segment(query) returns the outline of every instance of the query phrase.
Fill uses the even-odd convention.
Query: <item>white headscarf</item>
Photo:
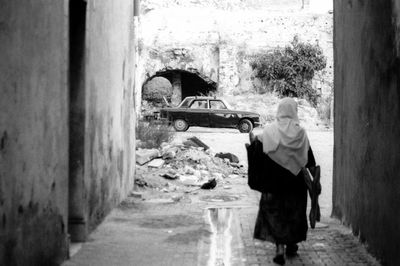
[[[268,154],[271,159],[295,175],[299,173],[302,167],[306,166],[308,159],[309,141],[304,129],[299,125],[299,121],[297,113],[297,103],[291,98],[283,98],[279,104],[276,117],[276,121],[270,125],[266,126],[263,131],[262,137],[263,149],[264,153]]]

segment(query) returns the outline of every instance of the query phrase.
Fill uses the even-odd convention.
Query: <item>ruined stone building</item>
[[[328,97],[332,93],[333,73],[333,48],[332,13],[327,11],[317,13],[312,6],[312,1],[289,0],[283,1],[270,0],[266,1],[227,1],[186,1],[142,0],[141,5],[141,14],[138,25],[138,51],[140,59],[137,70],[136,87],[140,88],[154,77],[159,76],[167,78],[171,83],[175,94],[179,95],[178,100],[186,96],[206,94],[212,92],[222,95],[237,95],[255,91],[259,81],[253,79],[250,61],[259,55],[273,50],[278,47],[282,48],[290,44],[294,37],[298,36],[301,41],[320,45],[327,59],[327,67],[314,81],[314,88],[322,90],[323,96]],[[138,90],[136,102],[140,103],[140,90]]]
[[[57,265],[67,257],[69,241],[84,240],[108,212],[122,200],[133,186],[135,153],[135,110],[143,82],[155,75],[162,75],[182,85],[186,76],[195,75],[207,84],[216,85],[224,93],[246,88],[248,82],[245,69],[241,69],[248,53],[261,41],[271,45],[266,37],[271,33],[238,35],[235,29],[245,23],[253,23],[250,28],[261,28],[262,23],[272,23],[280,31],[294,32],[305,28],[315,19],[306,15],[304,27],[295,19],[285,26],[280,22],[281,16],[271,16],[262,21],[256,11],[253,20],[241,20],[241,13],[225,13],[226,22],[215,20],[215,15],[206,16],[201,10],[198,14],[202,21],[198,27],[182,27],[200,20],[181,21],[182,14],[172,13],[168,16],[152,12],[153,7],[149,5],[141,11],[149,22],[141,21],[140,38],[135,37],[134,18],[136,2],[124,0],[64,0],[0,0],[0,244],[0,265]],[[347,224],[385,265],[400,265],[399,247],[400,199],[400,0],[353,0],[345,1],[335,0],[334,10],[335,132],[333,195],[333,214]],[[233,0],[230,5],[225,1],[213,1],[227,4],[223,8],[233,10],[248,1]],[[295,10],[300,3],[311,4],[312,1],[288,1],[279,1]],[[196,39],[187,39],[187,32],[193,29],[198,34]],[[156,22],[152,31],[145,32],[145,23]],[[184,38],[183,42],[171,43],[170,39],[178,40],[178,36]],[[247,0],[255,5],[264,1],[258,0]],[[275,0],[267,0],[265,4],[277,4]],[[216,13],[220,12],[220,7],[212,7]],[[316,16],[316,22],[326,19]]]

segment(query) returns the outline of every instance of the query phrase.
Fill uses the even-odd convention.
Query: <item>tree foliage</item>
[[[155,77],[149,81],[145,84],[144,85],[142,91],[142,98],[145,100],[155,103],[162,103],[163,101],[163,97],[170,99],[172,95],[172,86],[170,82],[166,78],[162,77]]]
[[[271,90],[275,91],[282,96],[305,98],[315,106],[316,106],[319,96],[319,92],[312,88],[312,79],[316,71],[320,71],[326,67],[326,58],[318,44],[301,43],[296,35],[292,42],[284,48],[279,48],[269,53],[258,56],[251,62],[251,66],[254,72],[254,76],[259,79]]]

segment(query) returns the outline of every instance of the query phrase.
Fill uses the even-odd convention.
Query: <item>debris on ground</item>
[[[140,164],[138,165],[143,165],[148,162],[155,158],[159,157],[159,151],[156,149],[143,149],[139,148],[136,152],[136,163]]]
[[[165,160],[169,159],[173,159],[175,158],[178,151],[179,150],[178,147],[167,147],[167,148],[162,150],[162,158]]]
[[[182,183],[183,184],[190,186],[198,186],[202,185],[200,184],[197,176],[193,175],[183,175],[179,177],[179,179]]]
[[[155,168],[159,168],[163,166],[165,161],[163,159],[157,158],[159,159],[155,159],[149,162],[147,166],[150,167]]]
[[[175,171],[170,169],[171,170],[169,170],[165,173],[161,174],[161,176],[165,178],[170,180],[174,180],[178,178],[179,176]]]
[[[215,178],[214,178],[209,181],[205,183],[201,186],[201,189],[212,189],[216,187],[217,183]]]
[[[137,185],[139,187],[149,187],[148,183],[141,177],[136,177],[135,180],[135,185]]]
[[[231,153],[224,153],[220,152],[222,153],[218,153],[214,156],[216,157],[224,159],[228,159],[230,163],[235,163],[235,164],[239,163],[239,160],[237,156]]]
[[[229,153],[221,153],[217,156],[206,144],[196,137],[190,137],[182,143],[162,143],[160,149],[138,149],[136,155],[136,160],[137,164],[135,176],[135,184],[136,190],[144,190],[151,189],[152,191],[164,193],[199,193],[195,191],[202,189],[206,189],[211,190],[218,186],[227,190],[230,178],[237,178],[241,175],[246,174],[246,170],[240,163],[236,155]],[[179,196],[175,195],[176,199],[174,201],[176,202]]]
[[[204,150],[208,150],[209,148],[209,146],[207,145],[199,139],[196,137],[194,136],[188,139],[184,142],[182,143],[186,146],[190,147],[194,147],[203,148]]]

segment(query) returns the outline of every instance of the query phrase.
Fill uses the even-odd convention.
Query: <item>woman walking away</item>
[[[261,154],[258,158],[257,174],[263,185],[258,214],[255,227],[254,238],[269,241],[276,244],[276,255],[272,261],[283,266],[285,262],[285,245],[287,257],[297,255],[298,242],[305,241],[308,227],[306,211],[307,203],[307,189],[303,174],[302,168],[307,167],[312,173],[315,166],[315,161],[306,132],[299,124],[297,112],[297,104],[292,98],[283,98],[279,104],[275,122],[265,127],[262,134],[256,137],[249,135],[253,146],[258,146]],[[254,157],[249,156],[249,183],[250,181],[250,165],[254,165]]]

